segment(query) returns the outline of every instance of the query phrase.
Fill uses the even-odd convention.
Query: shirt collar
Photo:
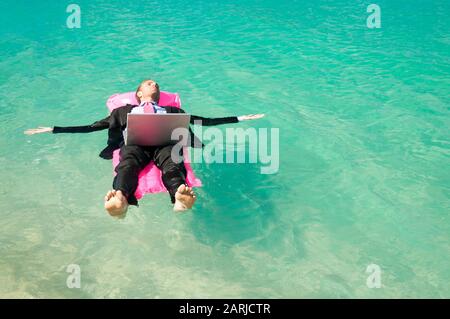
[[[146,105],[146,103],[150,103],[155,106],[159,106],[158,105],[157,103],[153,101],[149,102],[144,101],[142,102],[141,102],[139,106],[141,106],[141,107]]]

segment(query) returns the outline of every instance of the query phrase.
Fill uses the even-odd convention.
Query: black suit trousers
[[[178,187],[182,184],[186,184],[186,170],[183,161],[176,163],[172,158],[171,153],[174,145],[170,145],[154,147],[148,146],[122,145],[120,149],[120,163],[116,166],[115,171],[118,174],[114,177],[113,184],[113,189],[122,191],[127,198],[129,204],[139,206],[136,198],[134,194],[138,186],[138,177],[140,172],[153,160],[155,165],[162,171],[162,180],[170,195],[173,204],[175,201],[175,194]],[[180,149],[180,157],[182,151]]]

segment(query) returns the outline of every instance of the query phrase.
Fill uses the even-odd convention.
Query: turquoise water
[[[0,134],[1,193],[0,210],[0,297],[49,298],[130,297],[166,298],[203,297],[333,298],[450,297],[450,170],[450,97],[450,1],[376,1],[381,8],[382,28],[367,29],[367,1],[277,1],[251,0],[229,1],[77,1],[81,8],[81,29],[66,28],[68,1],[4,1],[0,2]],[[149,77],[158,80],[163,89],[180,93],[185,109],[197,115],[218,116],[266,113],[265,119],[237,124],[245,128],[280,128],[280,164],[278,174],[260,175],[260,164],[194,164],[195,171],[205,184],[198,192],[199,201],[193,211],[184,215],[173,214],[167,194],[147,196],[121,220],[112,219],[103,210],[103,197],[112,182],[111,163],[97,157],[106,142],[106,133],[24,136],[23,130],[40,126],[87,125],[107,115],[105,100],[113,93],[133,90],[139,81]],[[66,266],[77,263],[81,269],[81,289],[68,289]],[[373,262],[381,268],[381,289],[368,288],[366,267]]]

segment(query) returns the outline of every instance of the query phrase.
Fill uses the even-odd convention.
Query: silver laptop
[[[157,146],[172,144],[176,144],[180,140],[172,140],[171,137],[173,130],[180,128],[188,129],[190,121],[190,115],[185,113],[147,114],[140,114],[128,113],[127,118],[127,129],[124,138],[126,145]]]

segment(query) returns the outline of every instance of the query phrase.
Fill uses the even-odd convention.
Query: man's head
[[[149,102],[151,101],[158,102],[160,97],[160,93],[159,86],[155,81],[151,80],[145,80],[141,82],[136,91],[136,98],[139,103],[143,101],[147,101]]]

